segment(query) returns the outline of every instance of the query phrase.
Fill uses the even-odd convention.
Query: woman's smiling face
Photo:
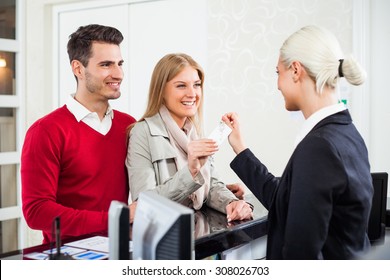
[[[166,84],[164,91],[164,103],[173,118],[180,128],[182,128],[187,118],[194,116],[197,112],[202,96],[202,83],[197,70],[190,66],[186,66],[182,71]]]

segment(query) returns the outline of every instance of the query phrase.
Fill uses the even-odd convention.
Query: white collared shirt
[[[95,130],[103,135],[106,135],[110,129],[112,124],[112,120],[114,117],[114,113],[110,105],[108,106],[107,111],[102,121],[101,122],[97,112],[91,112],[81,104],[74,98],[75,94],[71,94],[67,100],[66,105],[68,109],[75,117],[78,122],[82,121],[83,122]]]
[[[345,103],[340,102],[340,103],[325,107],[312,114],[309,118],[305,120],[302,126],[301,130],[298,134],[295,141],[295,147],[299,144],[314,127],[317,124],[322,120],[329,116],[347,109],[346,108],[344,104]]]

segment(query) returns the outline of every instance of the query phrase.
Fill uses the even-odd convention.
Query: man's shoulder
[[[42,117],[36,121],[34,123],[32,126],[42,125],[47,126],[56,126],[59,124],[64,125],[67,121],[67,119],[71,119],[72,115],[65,105],[59,108],[58,108],[53,111]]]
[[[51,112],[37,120],[31,125],[26,133],[26,136],[32,136],[43,137],[44,134],[52,138],[59,135],[63,135],[68,133],[74,131],[73,127],[77,122],[75,118],[65,106],[63,106]]]
[[[132,116],[128,114],[121,111],[115,110],[114,108],[113,112],[114,110],[114,119],[117,118],[121,120],[122,121],[130,122],[128,123],[131,124],[137,121],[136,120],[133,116]]]

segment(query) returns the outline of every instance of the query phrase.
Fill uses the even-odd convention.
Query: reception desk
[[[209,208],[203,208],[195,213],[195,258],[200,259],[248,244],[260,238],[264,238],[267,234],[267,212],[257,199],[254,198],[252,194],[246,196],[246,200],[254,205],[254,216],[253,220],[243,221],[235,221],[227,224],[226,215]]]
[[[254,205],[254,219],[245,221],[237,221],[230,223],[227,222],[226,215],[212,209],[205,207],[200,210],[195,212],[195,259],[203,259],[212,256],[218,255],[224,252],[247,245],[260,238],[264,239],[267,234],[267,212],[257,199],[254,198],[252,194],[246,195],[246,200]],[[0,257],[2,259],[29,259],[25,256],[34,252],[43,252],[51,247],[47,244],[35,246],[13,252],[2,254]],[[107,232],[101,232],[61,241],[64,244],[69,242],[94,236],[107,236]]]

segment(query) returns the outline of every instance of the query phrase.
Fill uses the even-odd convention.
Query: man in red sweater
[[[45,243],[53,241],[54,237],[52,231],[53,220],[59,216],[61,220],[61,239],[96,232],[108,230],[108,211],[111,201],[117,200],[127,204],[129,191],[125,162],[127,151],[127,127],[136,121],[132,116],[112,109],[108,100],[120,98],[120,87],[123,77],[122,65],[123,61],[119,45],[123,39],[121,32],[114,28],[95,24],[81,27],[70,36],[67,48],[73,73],[77,81],[77,89],[75,94],[70,95],[66,104],[35,122],[27,131],[21,157],[21,170],[23,213],[27,223],[33,229],[42,230]]]

